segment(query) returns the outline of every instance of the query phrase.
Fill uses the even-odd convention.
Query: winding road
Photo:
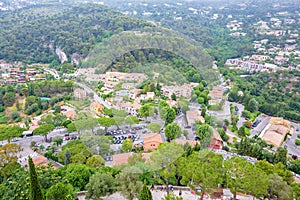
[[[98,103],[103,105],[107,108],[110,109],[111,107],[110,105],[99,96],[98,95],[95,91],[86,85],[82,83],[76,82],[76,84],[83,88],[87,93],[93,93],[94,95],[94,100]]]

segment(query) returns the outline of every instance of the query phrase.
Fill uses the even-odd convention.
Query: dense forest
[[[152,26],[151,24],[140,20],[136,20],[109,9],[103,6],[95,4],[71,5],[59,5],[54,3],[52,4],[43,4],[21,9],[11,12],[0,12],[0,59],[4,59],[8,61],[22,61],[28,63],[40,62],[45,63],[50,63],[54,61],[58,62],[58,56],[55,55],[56,48],[59,48],[69,56],[76,53],[83,57],[87,55],[92,46],[97,42],[101,42],[105,38],[115,33],[123,31],[130,30],[147,26]]]
[[[300,121],[300,92],[300,71],[281,71],[274,73],[264,73],[251,75],[244,78],[237,75],[232,75],[236,72],[225,70],[220,70],[223,71],[226,78],[233,80],[234,84],[233,90],[229,94],[229,100],[232,101],[241,102],[246,105],[247,105],[253,97],[255,99],[257,104],[260,111],[269,115],[282,117],[293,120]],[[239,95],[237,91],[242,91],[244,95]]]

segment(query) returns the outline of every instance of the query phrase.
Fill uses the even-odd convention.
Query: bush
[[[5,110],[4,106],[0,105],[0,112],[3,112]]]
[[[300,139],[300,134],[298,134],[297,137],[298,138]]]
[[[297,146],[300,146],[300,140],[296,140],[295,143]]]
[[[11,111],[9,115],[11,116],[9,117],[13,120],[17,120],[16,119],[20,118],[20,116],[18,112],[16,111]]]
[[[223,145],[222,150],[229,151],[229,147],[228,146],[224,146]]]

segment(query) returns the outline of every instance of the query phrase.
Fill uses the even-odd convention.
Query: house
[[[186,140],[177,138],[177,139],[174,140],[174,142],[181,145],[185,145],[187,143],[188,144],[193,148],[197,143],[200,144],[200,142],[199,141],[191,140]]]
[[[137,116],[140,108],[141,108],[141,104],[140,104],[136,102],[132,103],[128,102],[120,102],[116,105],[116,109],[125,110],[128,115],[130,115]]]
[[[31,75],[29,76],[33,76],[37,74],[37,72],[35,68],[27,68],[26,70],[26,74]]]
[[[269,123],[264,129],[261,134],[261,138],[268,143],[272,144],[277,147],[281,146],[287,134],[290,132],[291,128],[290,122],[281,118],[274,117],[270,119]]]
[[[116,91],[116,96],[123,96],[121,97],[125,96],[128,96],[128,90],[118,90],[120,91]]]
[[[176,107],[177,105],[177,101],[171,100],[167,100],[166,103],[171,107]]]
[[[128,158],[134,154],[133,152],[127,152],[129,153],[124,153],[112,155],[108,160],[110,160],[106,162],[106,165],[109,166],[117,166],[123,164],[127,164],[128,162]],[[150,159],[151,153],[142,153],[142,157],[147,161]]]
[[[198,110],[190,110],[186,112],[187,126],[189,127],[193,127],[196,123],[196,121],[200,121],[201,123],[205,123],[205,120],[201,114]]]
[[[208,101],[208,104],[211,105],[218,105],[219,104],[219,100],[212,99]]]
[[[143,100],[154,99],[155,95],[155,93],[153,92],[148,92],[145,94],[140,95],[139,100]]]
[[[292,51],[296,49],[297,45],[298,44],[293,44],[295,45],[286,45],[284,49],[286,51]]]
[[[100,104],[96,102],[93,102],[90,106],[90,110],[94,112],[98,115],[100,115],[104,113],[104,109],[103,105]]]
[[[126,90],[133,89],[134,89],[136,84],[134,83],[125,83],[123,84],[122,85],[122,89],[128,89]]]
[[[217,131],[217,129],[216,131],[213,127],[212,129],[213,130],[212,139],[208,147],[214,150],[218,150],[222,149],[223,140],[222,139]]]
[[[48,165],[48,161],[46,157],[39,155],[41,156],[39,156],[32,158],[32,160],[35,166],[41,166],[39,165],[47,166]]]
[[[115,81],[105,81],[104,87],[110,89],[114,89],[115,86],[119,84],[119,82]]]
[[[79,99],[83,99],[87,96],[87,92],[85,90],[78,88],[77,87],[74,91],[74,97]]]
[[[61,114],[65,115],[68,119],[73,120],[75,120],[76,116],[76,113],[74,109],[70,107],[66,106],[62,106],[61,109]]]
[[[289,61],[289,58],[288,57],[280,56],[275,56],[274,61],[275,64],[277,64],[281,65]]]
[[[191,83],[189,84],[185,84],[181,86],[163,86],[161,89],[162,94],[165,96],[166,96],[171,99],[171,97],[174,93],[177,97],[183,97],[187,98],[191,97],[192,93],[194,87],[198,85],[199,84]]]
[[[252,55],[251,58],[253,60],[261,61],[265,61],[270,59],[270,56],[264,55]]]
[[[152,133],[144,135],[144,150],[145,152],[149,150],[153,150],[157,149],[157,148],[162,142],[162,136],[160,134],[156,133]]]
[[[121,81],[130,82],[128,81],[140,82],[144,81],[147,77],[145,74],[141,73],[131,73],[113,72],[106,72],[106,74],[102,74],[101,77],[101,78],[104,82],[109,81],[113,81],[117,82]]]
[[[140,94],[141,89],[140,91],[140,89],[132,89],[134,90],[129,90],[128,92],[128,96],[130,99],[134,99],[133,100],[137,98],[138,94]]]
[[[208,97],[213,100],[216,100],[220,103],[223,97],[223,87],[221,86],[214,86],[210,92],[209,91]]]

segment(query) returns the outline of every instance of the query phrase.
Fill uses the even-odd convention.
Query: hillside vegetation
[[[217,80],[217,73],[212,68],[212,59],[198,44],[193,41],[189,41],[177,35],[166,29],[156,28],[149,28],[149,27],[142,30],[133,32],[134,31],[125,31],[119,34],[116,34],[95,46],[95,47],[88,56],[88,60],[82,63],[82,67],[97,67],[100,72],[104,72],[107,70],[112,68],[116,70],[126,68],[131,69],[135,67],[134,63],[136,62],[143,63],[154,60],[153,58],[159,55],[163,56],[168,55],[167,59],[174,57],[180,57],[189,61],[194,67],[194,69],[199,70],[205,80],[211,83],[212,82]],[[119,65],[111,65],[115,63]]]
[[[130,30],[147,26],[153,26],[149,23],[124,16],[120,13],[114,11],[103,6],[94,4],[72,5],[63,4],[59,5],[54,3],[52,4],[45,4],[21,9],[11,12],[0,12],[0,58],[9,61],[22,61],[26,63],[42,62],[43,63],[50,63],[54,61],[58,61],[58,57],[54,54],[57,46],[69,56],[74,53],[77,53],[84,58],[95,43],[100,42],[105,38],[110,36],[115,33],[126,30]]]
[[[260,111],[270,115],[283,117],[289,119],[293,120],[300,121],[300,92],[300,75],[299,71],[282,71],[274,73],[264,73],[250,76],[243,78],[233,75],[236,72],[224,70],[224,74],[226,75],[226,78],[231,78],[234,82],[234,86],[233,90],[229,93],[229,100],[243,103],[247,106],[251,99],[253,98],[256,100],[259,110]],[[242,96],[238,96],[238,91],[241,91],[245,94]]]

